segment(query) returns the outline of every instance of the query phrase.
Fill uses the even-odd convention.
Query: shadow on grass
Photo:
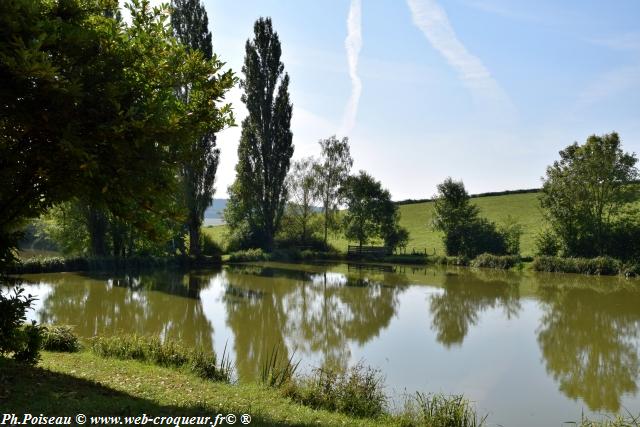
[[[75,415],[81,413],[87,416],[141,416],[146,413],[149,417],[164,416],[215,417],[217,412],[225,415],[233,412],[220,408],[214,408],[206,406],[176,406],[159,404],[151,400],[138,397],[107,387],[97,382],[79,378],[70,375],[53,372],[43,368],[28,366],[0,356],[0,408],[5,412],[16,414],[20,419],[23,414],[29,413],[35,416],[42,414],[46,416],[69,416],[73,419]],[[263,419],[252,414],[252,425],[286,426],[290,424]]]

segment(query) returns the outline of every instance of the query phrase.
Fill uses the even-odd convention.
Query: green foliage
[[[19,263],[10,267],[8,271],[12,273],[21,274],[72,271],[108,271],[122,269],[139,269],[154,268],[175,267],[181,265],[182,260],[178,258],[162,257],[141,257],[135,256],[127,259],[109,257],[103,258],[96,258],[76,257],[72,258],[54,257],[35,257],[20,261]]]
[[[14,349],[13,359],[32,365],[34,365],[39,361],[40,357],[39,350],[40,352],[42,338],[41,335],[41,328],[34,320],[33,322],[22,325],[17,332],[17,345]]]
[[[460,255],[458,256],[435,256],[429,259],[436,265],[457,266],[469,266],[471,261],[468,257]]]
[[[348,177],[340,191],[348,209],[343,218],[343,225],[345,237],[350,240],[356,240],[360,246],[364,245],[373,238],[382,238],[389,237],[392,233],[396,233],[396,238],[401,232],[398,227],[399,215],[397,207],[391,200],[391,196],[388,190],[382,188],[381,183],[362,170],[358,175]]]
[[[321,228],[320,217],[314,213],[314,204],[318,199],[318,179],[316,163],[314,159],[310,157],[294,162],[286,181],[287,191],[289,198],[282,220],[278,240],[287,240],[291,243],[296,242],[300,245],[308,245]]]
[[[640,413],[636,416],[629,412],[625,415],[617,414],[613,416],[606,416],[598,420],[590,419],[583,414],[580,421],[575,423],[569,423],[574,425],[577,427],[640,427]]]
[[[414,395],[411,395],[406,398],[404,404],[404,409],[400,415],[403,425],[411,426],[448,427],[478,427],[484,425],[486,420],[487,416],[479,417],[476,412],[471,403],[461,395],[427,394],[418,392]]]
[[[504,226],[500,229],[492,222],[479,216],[479,209],[474,205],[470,203],[470,198],[462,182],[457,182],[448,177],[444,182],[438,185],[438,193],[433,205],[434,212],[433,221],[434,228],[443,233],[443,241],[447,255],[457,256],[461,255],[471,258],[485,252],[501,255],[506,254],[515,254],[519,252],[520,240],[522,229],[514,220],[508,219]]]
[[[331,229],[338,230],[338,223],[336,220],[336,214],[338,207],[341,203],[341,189],[348,178],[353,162],[350,152],[348,137],[345,137],[340,141],[335,135],[326,139],[318,141],[321,147],[321,159],[313,165],[315,172],[317,198],[322,202],[323,214],[324,242],[326,247],[328,244],[328,231]]]
[[[147,337],[135,335],[122,335],[110,337],[95,337],[90,340],[90,348],[92,352],[102,357],[110,357],[120,359],[130,359],[147,362],[161,366],[175,368],[185,368],[203,378],[217,381],[230,382],[233,369],[225,352],[219,364],[215,353],[205,351],[199,348],[188,349],[176,342],[169,340],[162,341],[157,337]]]
[[[515,255],[506,255],[502,256],[485,253],[478,256],[471,261],[471,266],[481,268],[509,269],[519,264],[521,260],[519,256]]]
[[[498,226],[498,231],[504,238],[506,253],[510,255],[520,255],[520,243],[523,232],[523,226],[512,216],[508,215],[500,226]]]
[[[260,374],[260,379],[261,383],[269,387],[276,388],[280,388],[291,383],[300,362],[294,362],[295,351],[293,352],[289,358],[283,357],[280,354],[279,347],[275,346],[266,356],[266,359],[262,362],[262,366]]]
[[[220,130],[220,126],[213,125],[203,134],[192,140],[189,150],[189,156],[179,167],[186,212],[186,227],[189,233],[189,255],[197,257],[201,255],[202,249],[200,236],[205,210],[212,203],[214,192],[214,182],[219,160],[220,151],[216,147],[216,141],[215,132]],[[187,47],[189,51],[200,51],[205,59],[209,60],[213,57],[212,49],[211,34],[208,29],[208,20],[206,10],[199,0],[173,0],[171,4],[172,8],[171,22],[176,38]],[[177,96],[190,108],[192,93],[191,86],[183,86],[177,89]],[[231,86],[223,89],[228,90]]]
[[[77,352],[80,348],[80,344],[77,336],[73,332],[72,327],[63,325],[44,325],[41,330],[42,344],[42,349],[47,351],[66,352]]]
[[[275,236],[279,228],[287,198],[285,180],[293,153],[292,133],[290,129],[292,109],[288,91],[289,77],[284,71],[284,65],[280,62],[281,47],[278,35],[273,29],[271,18],[259,18],[254,25],[254,38],[246,43],[244,64],[242,70],[244,77],[240,84],[244,91],[242,100],[248,111],[248,115],[243,121],[236,168],[236,181],[228,188],[229,198],[224,217],[235,235],[234,239],[243,247],[260,247],[266,250],[272,250]]]
[[[625,268],[622,262],[610,257],[582,258],[571,258],[548,256],[535,256],[531,267],[536,271],[568,273],[574,273],[592,275],[613,275],[625,273]],[[630,267],[629,272],[633,272],[633,267]]]
[[[202,254],[208,256],[218,256],[222,255],[223,251],[219,244],[207,233],[202,233],[201,238],[201,242]]]
[[[270,260],[269,254],[258,248],[259,249],[249,249],[230,253],[228,260],[230,262],[245,262],[262,261],[266,261]]]
[[[575,143],[560,151],[560,159],[547,168],[540,201],[546,217],[554,234],[559,238],[564,256],[591,256],[611,254],[610,247],[622,242],[611,241],[613,224],[624,206],[637,198],[637,186],[631,184],[638,178],[637,159],[634,154],[623,152],[617,132],[600,136],[591,135],[583,145]],[[626,244],[633,236],[623,233],[616,236]]]
[[[108,205],[110,213],[153,238],[157,231],[155,225],[175,216],[176,166],[189,155],[188,143],[200,135],[233,123],[230,105],[219,107],[226,89],[234,84],[233,72],[221,72],[223,64],[216,58],[207,61],[199,52],[189,52],[172,37],[166,14],[159,8],[151,8],[147,0],[135,0],[127,6],[131,13],[131,24],[127,25],[114,18],[118,3],[114,0],[64,0],[44,1],[16,0],[0,4],[0,34],[0,106],[0,182],[7,184],[0,187],[0,239],[4,243],[24,225],[26,219],[36,217],[54,204],[78,197],[97,210],[103,212]],[[175,97],[174,88],[189,85],[193,90],[188,108]]]
[[[389,227],[389,229],[384,231],[384,243],[386,247],[393,251],[398,250],[405,250],[409,240],[409,231],[405,228],[398,225],[399,216],[394,226]]]
[[[536,255],[543,256],[557,256],[560,250],[561,245],[557,236],[552,231],[548,229],[544,229],[537,235],[536,240]]]
[[[380,371],[370,367],[366,367],[360,362],[345,372],[329,369],[316,368],[311,376],[303,379],[297,384],[286,392],[293,400],[316,409],[324,409],[332,411],[336,411],[353,416],[375,418],[385,413],[387,406],[387,398],[384,392],[384,383]]]
[[[0,287],[0,356],[5,355],[12,354],[15,359],[29,363],[33,363],[37,362],[37,351],[39,347],[39,330],[36,324],[24,325],[26,318],[26,313],[31,307],[36,298],[29,294],[24,296],[24,288],[18,285],[11,290],[6,292]]]

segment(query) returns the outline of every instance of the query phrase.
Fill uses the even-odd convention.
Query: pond
[[[489,425],[520,426],[561,425],[564,421],[579,420],[581,413],[640,412],[639,379],[640,281],[608,277],[507,272],[473,269],[430,268],[382,265],[260,263],[226,266],[217,270],[182,273],[163,271],[132,275],[92,273],[61,273],[24,276],[27,291],[39,297],[30,317],[42,323],[72,324],[81,337],[124,332],[161,335],[224,352],[225,345],[241,382],[257,378],[263,358],[277,346],[298,361],[303,371],[326,365],[347,367],[361,361],[384,372],[387,393],[398,400],[406,392],[421,391],[463,394],[475,403],[480,413],[489,413]]]

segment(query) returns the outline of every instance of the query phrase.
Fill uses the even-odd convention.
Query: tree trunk
[[[107,220],[103,212],[93,207],[89,207],[87,213],[87,226],[90,238],[90,250],[92,256],[103,257],[107,255],[106,235],[107,231]]]
[[[193,218],[189,223],[189,255],[196,257],[200,257],[201,253],[200,236],[201,231],[199,222]]]

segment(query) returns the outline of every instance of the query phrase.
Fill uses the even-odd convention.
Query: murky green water
[[[220,270],[186,274],[166,272],[128,276],[83,273],[67,273],[26,276],[28,292],[39,296],[36,310],[30,316],[38,321],[73,325],[82,337],[123,332],[161,335],[212,348],[221,353],[226,345],[236,363],[239,377],[246,380],[257,377],[261,361],[274,346],[285,348],[289,355],[295,350],[304,370],[327,364],[346,366],[362,360],[385,373],[388,393],[397,397],[405,391],[437,391],[464,394],[476,403],[481,413],[489,413],[490,425],[519,426],[562,425],[563,421],[578,420],[581,413],[640,412],[639,380],[640,282],[623,279],[462,269],[441,269],[401,267],[367,268],[343,265],[268,264],[229,266]]]

